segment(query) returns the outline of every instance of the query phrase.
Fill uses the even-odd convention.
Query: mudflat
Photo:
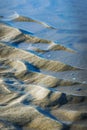
[[[58,27],[40,21],[26,16],[14,14],[18,17],[11,17],[9,22],[6,17],[1,17],[0,28],[0,130],[87,130],[87,56],[86,58],[87,52],[86,53],[87,47],[86,43],[82,44],[81,41],[78,43],[74,42],[74,40],[72,44],[64,44],[56,42],[58,36],[60,36],[59,39],[63,33],[70,33],[70,35],[74,35],[72,30],[67,29],[63,30],[62,29],[58,30]],[[34,32],[27,29],[29,25],[32,25],[32,28],[35,28]],[[52,6],[50,2],[48,0],[48,7]],[[76,32],[75,36],[81,36],[74,30]],[[61,41],[66,41],[67,35],[66,38]],[[82,34],[83,36],[84,30]],[[67,42],[69,42],[68,38]]]

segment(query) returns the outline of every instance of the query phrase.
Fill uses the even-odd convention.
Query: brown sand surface
[[[63,55],[67,53],[74,57],[78,56],[76,51],[61,45],[56,44],[52,41],[29,35],[24,33],[19,29],[11,27],[8,25],[0,23],[0,130],[87,130],[87,80],[86,82],[87,74],[87,70],[79,65],[75,65],[76,61],[69,57],[67,61],[73,61],[73,64],[66,63],[67,57],[66,59],[60,58],[64,61],[54,59],[44,58],[36,54],[46,54],[49,52],[56,52],[56,54],[59,52],[63,54]],[[16,22],[36,22],[43,25],[47,28],[52,29],[56,29],[42,23],[22,16],[14,20]],[[25,48],[21,47],[22,44],[29,46],[30,52]],[[78,79],[72,75],[75,73],[77,75]],[[37,48],[39,47],[35,45],[41,45],[42,48]],[[83,76],[86,79],[82,81]],[[61,58],[57,54],[56,57]],[[46,46],[44,48],[42,44]],[[81,76],[79,75],[84,74]],[[80,58],[82,57],[77,57]]]

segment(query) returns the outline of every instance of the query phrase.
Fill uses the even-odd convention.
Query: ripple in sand
[[[85,78],[83,82],[77,81],[77,78],[75,74],[78,70],[79,71],[85,72],[81,69],[72,65],[68,65],[68,63],[64,63],[59,60],[53,60],[55,59],[49,60],[52,56],[52,51],[56,52],[61,50],[68,52],[68,54],[72,53],[73,56],[75,56],[75,52],[69,48],[56,44],[51,41],[32,36],[29,34],[24,34],[21,30],[1,24],[0,31],[1,29],[0,40],[4,43],[0,43],[0,128],[3,129],[7,128],[8,130],[11,129],[18,130],[16,129],[37,130],[70,130],[68,129],[75,130],[82,129],[86,130],[87,126],[84,122],[87,122],[87,110],[86,112],[87,107],[86,102],[87,104],[87,86]],[[34,47],[34,51],[42,52],[48,56],[43,58],[38,56],[30,51],[26,51],[28,49],[32,50],[32,46]],[[60,74],[58,76],[52,75],[54,73]],[[45,44],[45,48],[43,52],[43,45],[42,44]],[[27,49],[25,48],[25,42],[27,46]],[[69,79],[70,75],[72,80]],[[38,48],[39,44],[40,44],[40,48]],[[34,46],[36,44],[38,46]],[[46,52],[49,51],[49,53]],[[67,81],[66,78],[64,78],[67,77]]]

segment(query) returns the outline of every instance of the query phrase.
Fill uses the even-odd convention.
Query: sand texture
[[[25,33],[20,29],[12,27],[6,24],[0,23],[0,130],[87,130],[87,84],[86,80],[81,81],[81,76],[79,75],[87,76],[87,70],[84,68],[78,65],[66,63],[67,60],[74,61],[68,57],[63,61],[59,59],[50,59],[50,55],[46,55],[53,52],[53,56],[56,52],[56,58],[61,56],[57,54],[62,52],[62,58],[65,54],[72,55],[74,58],[78,53],[74,50],[65,46],[58,44],[50,40],[45,39]],[[14,20],[14,22],[35,22],[50,30],[56,30],[48,25],[34,20],[29,18],[21,16]],[[73,77],[73,73],[76,73],[78,78],[77,80]],[[47,58],[42,56],[45,55],[47,56]],[[71,76],[70,78],[69,73]]]

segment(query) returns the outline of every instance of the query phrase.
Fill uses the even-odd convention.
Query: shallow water
[[[1,130],[6,129],[4,128],[15,130],[28,130],[26,129],[33,130],[69,130],[86,130],[87,128],[87,65],[87,4],[87,0],[38,0],[39,1],[31,0],[24,0],[20,1],[16,0],[6,0],[2,1],[0,0],[0,63],[0,92],[1,96],[0,103],[0,126]],[[31,110],[32,116],[30,113]]]
[[[6,23],[6,24],[19,29],[25,34],[29,34],[33,36],[38,36],[36,37],[42,38],[53,41],[54,42],[57,44],[62,45],[66,47],[68,47],[77,52],[76,53],[75,55],[60,51],[58,52],[51,51],[43,54],[38,54],[45,58],[54,60],[58,60],[71,65],[80,67],[81,68],[86,69],[87,67],[86,61],[87,61],[87,36],[87,13],[86,9],[87,5],[87,1],[86,0],[82,1],[80,0],[79,2],[74,0],[68,1],[70,0],[60,0],[56,1],[50,0],[38,0],[38,2],[33,0],[21,0],[23,1],[14,0],[10,2],[9,0],[5,0],[0,6],[0,15],[4,17],[1,20],[1,21]],[[16,16],[23,16],[29,18],[31,18],[37,21],[42,22],[54,28],[55,29],[49,29],[42,25],[44,24],[39,24],[36,22],[26,22],[22,21],[16,22],[12,21],[13,18],[14,20]],[[32,45],[29,45],[25,43],[23,43],[17,46],[20,48],[27,50],[33,50],[33,49]],[[42,42],[41,46],[40,44],[34,45],[35,47],[42,48],[47,48],[47,44],[46,46]]]

